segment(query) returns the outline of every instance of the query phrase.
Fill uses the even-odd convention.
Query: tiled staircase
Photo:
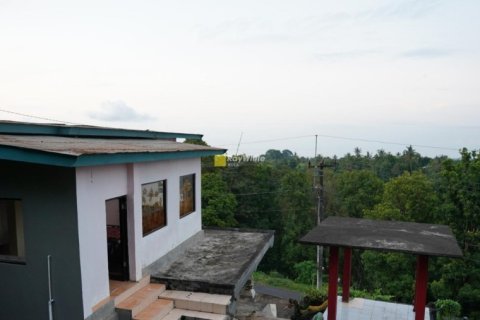
[[[215,320],[228,320],[229,316],[227,314],[231,297],[226,295],[210,294],[193,292],[166,290],[165,285],[156,283],[150,283],[148,277],[117,294],[114,298],[116,309],[120,320],[178,320],[183,316],[200,319]]]

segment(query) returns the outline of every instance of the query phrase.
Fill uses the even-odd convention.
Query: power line
[[[324,138],[333,139],[353,141],[357,141],[371,143],[376,143],[389,145],[410,146],[420,148],[425,148],[445,150],[458,151],[460,148],[437,146],[419,144],[405,143],[390,141],[372,139],[360,138],[356,138],[344,136],[329,135],[323,134],[309,134],[311,135],[294,136],[290,137],[286,137],[271,139],[251,141],[242,142],[242,144],[257,144],[275,142],[308,138],[311,138],[316,136]],[[218,146],[231,146],[236,144],[232,143],[230,144],[224,144]]]
[[[45,117],[37,116],[32,115],[18,112],[13,111],[1,108],[0,111],[1,112],[17,115],[42,120],[51,121],[59,123],[74,125],[81,125],[81,124],[69,122]]]
[[[396,142],[381,140],[360,138],[356,138],[344,136],[329,135],[323,134],[311,134],[307,135],[286,137],[271,139],[252,141],[242,142],[242,144],[257,144],[274,142],[292,140],[302,139],[307,138],[311,138],[316,136],[325,138],[342,140],[355,141],[365,142],[370,143],[376,143],[389,145],[410,146],[420,148],[424,148],[455,151],[458,151],[460,148],[445,147],[439,146],[426,145]],[[32,115],[30,114],[22,113],[1,108],[0,111],[1,112],[37,119],[73,125],[82,125],[82,124],[65,121],[60,120],[51,118]],[[236,145],[238,144],[226,144],[218,146],[227,146]]]
[[[264,143],[281,141],[290,140],[301,139],[309,137],[310,138],[314,136],[315,135],[304,135],[302,136],[298,136],[279,138],[271,139],[252,141],[242,142],[243,145],[248,144],[259,144]],[[218,146],[226,146],[237,145],[235,144],[225,144],[221,145]]]
[[[423,148],[439,149],[448,150],[458,151],[460,149],[458,148],[444,147],[438,146],[422,145],[405,143],[386,141],[382,140],[378,140],[359,138],[354,138],[342,136],[334,136],[330,135],[318,134],[318,136],[326,138],[337,139],[345,140],[358,141],[373,143],[387,144],[405,146],[409,146]]]

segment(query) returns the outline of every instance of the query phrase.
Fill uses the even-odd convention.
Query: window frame
[[[167,179],[160,179],[162,180],[151,181],[153,182],[142,183],[141,186],[142,194],[141,192],[142,200],[142,236],[145,237],[167,226],[168,224],[167,217],[168,219],[167,208]],[[162,225],[157,226],[152,229],[145,231],[144,216],[144,201],[143,196],[144,188],[148,185],[152,185],[157,183],[163,183],[163,188],[162,192],[163,196],[163,212],[164,224]]]
[[[14,255],[10,255],[0,254],[0,263],[20,264],[24,265],[26,264],[25,233],[25,229],[24,216],[22,206],[22,200],[18,198],[0,198],[0,201],[9,201],[18,202],[20,207],[21,223],[22,234],[23,234],[21,241],[21,245],[23,248],[23,256],[20,256],[18,252],[18,239],[16,239],[17,253]],[[17,213],[18,212],[14,211],[15,220],[15,225],[18,229]],[[15,203],[14,205],[14,209],[15,211]]]
[[[190,173],[192,174],[183,175],[179,177],[179,215],[180,219],[185,217],[195,212],[196,210],[196,173]],[[192,211],[182,212],[183,193],[182,188],[182,179],[192,176]]]

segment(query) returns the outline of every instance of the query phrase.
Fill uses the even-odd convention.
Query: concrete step
[[[135,320],[160,320],[166,316],[173,308],[174,304],[172,300],[158,299],[150,304],[133,318]]]
[[[212,294],[194,292],[171,290],[165,290],[160,296],[160,298],[174,301],[175,308],[180,309],[224,315],[228,314],[228,309],[231,302],[231,296],[226,295]]]
[[[120,319],[131,319],[144,309],[150,304],[159,298],[159,297],[165,289],[165,285],[162,284],[150,283],[135,292],[117,305],[116,309],[119,315]]]
[[[227,320],[229,319],[228,315],[203,312],[189,310],[183,309],[179,309],[175,308],[166,315],[162,320],[180,320],[183,316],[197,319],[216,320]]]
[[[143,277],[139,282],[132,282],[126,281],[128,282],[117,281],[111,280],[110,283],[111,288],[110,297],[114,299],[115,305],[116,306],[136,292],[150,283],[150,276]]]

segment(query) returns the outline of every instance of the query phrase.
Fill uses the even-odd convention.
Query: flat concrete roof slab
[[[273,246],[274,234],[270,231],[254,231],[234,229],[205,229],[205,234],[203,239],[192,246],[176,258],[174,262],[152,273],[151,278],[156,281],[166,283],[169,289],[178,290],[195,291],[224,294],[238,295],[253,271],[255,270],[268,249]]]
[[[374,220],[340,217],[328,217],[318,226],[313,229],[302,238],[300,240],[301,243],[318,245],[348,247],[364,249],[410,253],[420,255],[454,257],[462,257],[463,255],[451,230],[448,226],[442,225],[418,223],[407,222]]]

